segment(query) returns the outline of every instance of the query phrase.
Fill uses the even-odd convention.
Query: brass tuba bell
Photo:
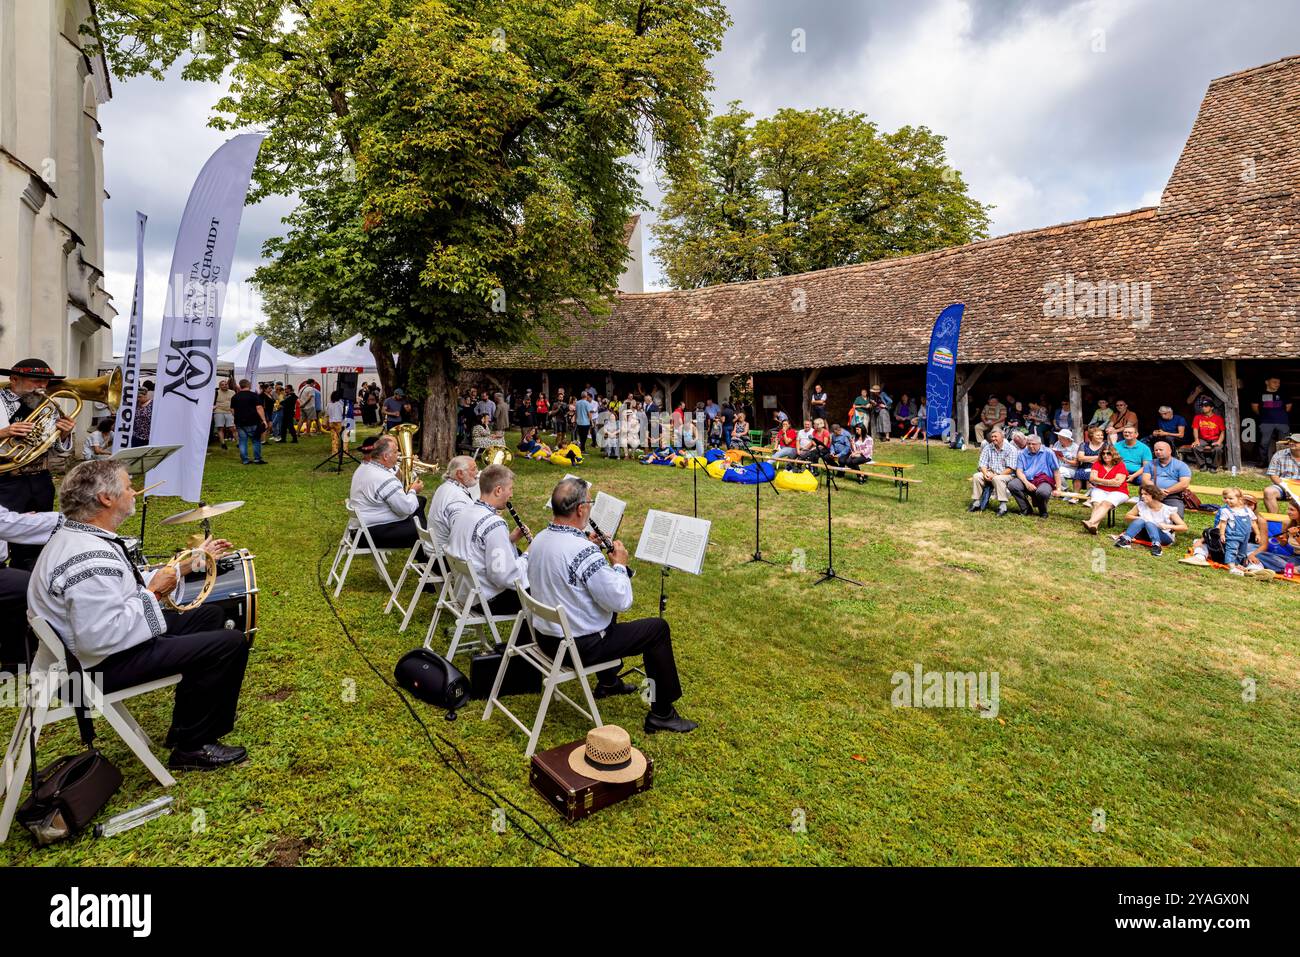
[[[507,448],[503,446],[491,448],[487,453],[486,458],[486,465],[498,465],[507,466],[512,462],[514,457],[512,452]]]
[[[0,474],[28,465],[46,454],[58,437],[56,422],[66,414],[55,400],[69,398],[74,400],[75,406],[66,417],[75,418],[80,412],[84,401],[104,403],[111,411],[116,411],[120,405],[123,379],[122,371],[120,367],[101,377],[62,380],[56,389],[43,391],[44,401],[23,420],[33,424],[33,428],[26,436],[12,436],[0,441]],[[9,380],[0,381],[0,388],[8,388]]]
[[[413,437],[420,427],[412,423],[404,423],[391,428],[390,433],[396,439],[399,449],[398,474],[404,490],[408,491],[420,475],[430,472],[436,472],[441,466],[424,462],[416,456],[413,446]]]

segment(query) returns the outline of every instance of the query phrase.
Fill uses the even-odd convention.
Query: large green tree
[[[907,127],[883,134],[862,113],[834,110],[782,110],[770,118],[758,119],[733,102],[726,113],[711,118],[708,132],[690,158],[673,173],[656,227],[657,254],[672,285],[682,288],[792,274],[958,245],[987,236],[988,208],[970,197],[960,174],[946,163],[942,137],[923,127]]]
[[[386,382],[403,373],[425,397],[424,456],[443,461],[453,451],[454,377],[465,354],[526,339],[568,309],[602,312],[624,261],[623,222],[640,201],[631,159],[649,153],[671,175],[679,175],[706,118],[707,60],[718,48],[728,20],[721,3],[696,0],[590,0],[583,2],[452,0],[100,0],[101,22],[112,67],[118,75],[161,74],[179,60],[188,79],[225,80],[229,93],[216,103],[212,124],[227,130],[255,128],[268,132],[256,169],[252,201],[268,193],[298,193],[303,204],[289,221],[289,234],[267,251],[297,264],[291,273],[262,273],[263,282],[311,294],[312,304],[350,302],[354,326],[367,332]],[[394,351],[406,368],[391,368]]]

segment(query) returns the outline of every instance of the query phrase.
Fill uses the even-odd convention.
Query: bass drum
[[[253,555],[245,548],[217,559],[217,578],[209,595],[200,607],[219,606],[225,611],[225,626],[243,631],[251,646],[258,626],[257,612],[258,592]],[[178,604],[185,604],[201,591],[204,577],[203,573],[192,573],[186,576]]]

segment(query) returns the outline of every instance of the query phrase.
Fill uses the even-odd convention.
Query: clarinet
[[[509,513],[519,528],[524,531],[524,536],[527,542],[531,544],[533,540],[531,534],[527,531],[511,501],[506,501],[506,507]]]
[[[599,540],[603,549],[608,553],[612,553],[613,543],[609,538],[589,516],[588,522]],[[635,575],[635,570],[629,566],[625,566],[629,580]]]

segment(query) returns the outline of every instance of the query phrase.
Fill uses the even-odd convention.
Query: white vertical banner
[[[258,370],[263,340],[263,336],[257,335],[252,341],[248,352],[246,365],[242,378],[248,379],[256,392],[256,375]]]
[[[137,261],[128,335],[123,354],[123,378],[121,399],[116,418],[113,446],[114,453],[130,446],[138,392],[142,349],[143,281],[143,268],[144,240],[147,218],[144,213],[137,211],[137,226],[136,247]]]
[[[181,445],[182,449],[148,474],[145,485],[163,481],[168,494],[176,494],[190,502],[200,501],[206,450],[216,386],[215,381],[221,312],[249,182],[263,134],[241,134],[226,142],[212,154],[199,173],[188,200],[178,230],[163,315],[150,445]]]

